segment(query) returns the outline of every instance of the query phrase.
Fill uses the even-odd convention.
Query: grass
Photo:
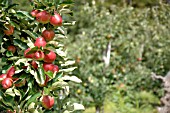
[[[126,101],[128,97],[124,96],[126,97],[120,96],[118,97],[116,102],[112,101],[110,100],[112,99],[106,99],[104,103],[104,113],[158,113],[155,107],[154,107],[150,104],[148,103],[152,101],[148,99],[147,100],[149,101],[145,102],[146,101],[146,96],[145,99],[142,100],[141,98],[145,98],[141,96],[144,95],[143,92],[139,92],[141,93],[137,93],[140,98],[134,95],[136,99],[133,105],[127,102]],[[93,107],[89,108],[88,108],[82,113],[95,113],[95,108]],[[139,102],[144,101],[144,103],[141,105],[142,104]],[[156,101],[155,98],[154,100]],[[146,93],[145,91],[144,93]],[[148,93],[147,95],[149,95]],[[138,104],[140,103],[140,105]],[[151,99],[151,96],[150,97]],[[152,100],[153,102],[153,99]]]

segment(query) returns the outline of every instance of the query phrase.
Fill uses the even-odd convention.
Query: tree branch
[[[152,72],[151,76],[153,80],[158,79],[162,79],[160,80],[164,81],[164,77],[163,77],[160,75],[156,75],[156,74]]]

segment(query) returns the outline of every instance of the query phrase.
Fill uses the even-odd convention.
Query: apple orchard
[[[77,110],[76,105],[84,107],[80,104],[70,102],[68,97],[69,93],[69,86],[68,82],[72,80],[71,72],[77,67],[73,67],[74,61],[70,61],[67,57],[65,50],[65,47],[62,43],[62,39],[66,37],[66,32],[65,25],[72,25],[72,21],[70,20],[70,16],[72,12],[70,8],[73,2],[70,0],[58,0],[60,1],[52,0],[44,0],[42,3],[38,0],[33,0],[29,3],[32,6],[33,10],[29,12],[14,9],[19,6],[16,4],[12,4],[12,0],[1,0],[0,3],[1,4],[0,8],[1,18],[0,22],[1,26],[0,32],[1,52],[1,63],[0,68],[1,72],[0,79],[1,86],[0,87],[0,111],[11,113],[37,113],[42,112],[49,113],[54,112],[58,113],[69,112]],[[80,82],[82,81],[74,76],[75,80],[72,82]]]

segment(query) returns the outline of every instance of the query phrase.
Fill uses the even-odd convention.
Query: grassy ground
[[[125,105],[121,104],[121,102],[116,104],[116,103],[111,102],[108,100],[105,101],[104,112],[107,113],[157,113],[156,109],[150,106],[150,105],[143,107],[139,108],[135,107],[127,107],[127,105]],[[95,113],[95,109],[93,106],[92,108],[88,108],[83,112],[86,113]]]

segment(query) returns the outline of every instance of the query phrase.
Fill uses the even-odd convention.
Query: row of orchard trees
[[[71,94],[80,100],[84,105],[89,106],[94,106],[96,109],[96,113],[103,111],[103,106],[106,95],[110,94],[113,100],[116,99],[116,94],[119,88],[124,88],[123,92],[121,92],[124,97],[126,97],[127,102],[126,111],[131,112],[131,107],[134,106],[143,107],[143,109],[149,106],[154,107],[156,106],[152,106],[159,103],[158,97],[162,94],[159,83],[152,81],[151,77],[151,73],[154,72],[163,75],[169,70],[170,57],[169,42],[170,29],[169,25],[170,21],[168,18],[170,17],[170,6],[163,4],[159,6],[149,8],[145,8],[141,10],[136,8],[130,7],[119,7],[112,5],[110,9],[103,7],[97,7],[94,2],[91,7],[88,3],[83,6],[75,7],[80,11],[74,15],[77,24],[72,29],[70,33],[73,37],[67,42],[67,46],[69,46],[69,54],[75,58],[77,63],[78,69],[73,72],[83,80],[82,84],[77,86],[77,94]],[[139,96],[139,92],[145,92]]]
[[[65,47],[62,41],[66,36],[66,25],[72,25],[72,21],[70,18],[73,12],[69,9],[73,5],[73,1],[69,0],[31,0],[30,4],[32,8],[29,12],[20,10],[16,10],[23,6],[20,6],[11,0],[0,0],[0,66],[0,112],[17,113],[67,113],[72,112],[79,109],[85,109],[82,105],[69,101],[68,94],[69,96],[69,81],[80,82],[82,81],[74,76],[69,76],[74,69],[76,68],[71,66],[75,62],[68,59],[65,51]]]
[[[122,7],[122,6],[126,6],[128,5],[136,7],[145,7],[156,6],[156,5],[164,3],[169,4],[170,2],[170,0],[139,0],[141,1],[137,0],[91,0],[93,1],[89,0],[80,0],[82,1],[78,1],[76,2],[83,3],[88,3],[86,2],[90,3],[93,2],[91,3],[96,2],[98,6],[99,5],[103,5],[107,7],[110,7],[110,4],[115,4]]]

